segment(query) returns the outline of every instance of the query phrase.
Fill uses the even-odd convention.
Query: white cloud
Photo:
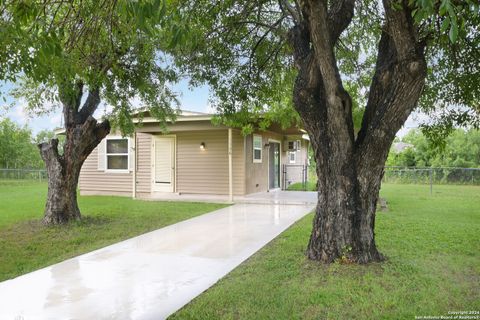
[[[20,125],[22,125],[26,124],[29,119],[27,114],[25,110],[27,106],[27,102],[23,99],[19,99],[17,104],[12,107],[5,116],[11,119]]]

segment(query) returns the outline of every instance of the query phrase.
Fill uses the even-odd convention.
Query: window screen
[[[128,170],[128,139],[107,139],[106,143],[107,170]]]
[[[262,161],[262,137],[259,135],[253,135],[253,162],[256,163],[261,163]]]

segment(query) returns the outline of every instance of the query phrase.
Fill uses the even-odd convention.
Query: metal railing
[[[282,169],[282,174],[283,178],[282,187],[284,190],[288,189],[291,184],[301,183],[303,190],[306,190],[307,186],[308,178],[308,165],[283,164]]]
[[[47,176],[46,170],[42,169],[0,169],[0,180],[30,180],[42,182],[47,180]]]

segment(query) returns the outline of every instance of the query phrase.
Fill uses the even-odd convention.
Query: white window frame
[[[130,140],[128,137],[114,136],[110,136],[105,139],[105,172],[116,173],[129,173],[130,171]],[[127,153],[108,153],[108,141],[111,140],[127,140]],[[127,157],[127,168],[125,169],[109,169],[108,166],[108,156],[124,156],[126,155]]]
[[[263,155],[263,139],[261,135],[257,135],[255,134],[253,135],[252,136],[252,155],[253,163],[262,163]],[[256,147],[255,146],[255,139],[256,137],[260,138],[260,148]],[[260,150],[260,159],[256,159],[255,156],[255,150]]]
[[[291,164],[295,164],[296,162],[297,155],[297,151],[289,151],[288,154],[289,163]],[[293,161],[291,157],[293,155],[294,157]]]

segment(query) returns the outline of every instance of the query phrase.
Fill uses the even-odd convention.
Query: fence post
[[[429,170],[430,186],[430,193],[432,196],[433,192],[433,170],[431,167]]]
[[[306,159],[305,166],[305,191],[308,191],[308,163]]]
[[[304,174],[304,191],[307,191],[307,169],[306,165],[303,166]]]

